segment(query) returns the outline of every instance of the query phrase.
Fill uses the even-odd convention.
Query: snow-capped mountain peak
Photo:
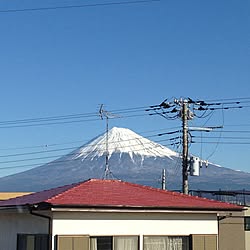
[[[93,140],[79,149],[74,158],[75,159],[80,158],[92,158],[101,156],[106,155],[107,149],[108,148],[108,152],[109,157],[114,153],[128,153],[133,160],[133,155],[140,155],[142,158],[147,157],[167,157],[171,158],[173,156],[178,156],[177,153],[161,145],[139,135],[127,128],[122,128],[114,127],[109,130],[107,136],[108,136],[108,140],[105,133]],[[107,148],[107,140],[108,142],[108,146]]]

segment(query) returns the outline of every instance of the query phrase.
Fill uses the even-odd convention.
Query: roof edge
[[[165,210],[186,211],[226,211],[224,212],[231,211],[229,212],[236,211],[243,211],[245,207],[240,207],[240,206],[233,208],[224,208],[216,207],[212,208],[194,207],[181,207],[170,206],[166,207],[152,206],[135,206],[115,205],[87,205],[67,204],[50,204],[50,208],[54,209],[58,208],[73,209],[77,208],[76,209],[80,208],[85,209],[102,209],[127,210],[146,210],[159,211]]]

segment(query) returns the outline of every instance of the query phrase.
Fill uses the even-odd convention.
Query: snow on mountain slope
[[[147,157],[166,157],[170,158],[173,156],[178,156],[177,153],[157,143],[151,141],[145,138],[126,128],[120,128],[114,127],[108,131],[108,153],[109,157],[114,153],[128,153],[133,161],[133,155],[140,155],[142,158]],[[76,154],[73,159],[77,159],[80,158],[84,159],[88,157],[92,159],[96,157],[100,157],[106,154],[106,132],[104,134],[93,140],[89,143],[77,150]]]
[[[177,190],[181,189],[181,167],[181,158],[179,154],[159,144],[142,137],[128,129],[115,127],[108,132],[109,150],[109,166],[115,178],[145,185],[159,187],[158,181],[163,169],[166,169],[167,183],[167,188]],[[104,134],[77,149],[53,161],[32,169],[12,175],[0,178],[0,191],[25,191],[29,192],[42,190],[77,182],[91,178],[101,178],[104,176],[105,166],[106,144],[106,135]],[[196,177],[189,176],[190,189],[217,190],[215,189],[234,190],[250,189],[250,173],[246,173],[241,171],[237,171],[209,163],[207,167],[200,168],[200,177]]]

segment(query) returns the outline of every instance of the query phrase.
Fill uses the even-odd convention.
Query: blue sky
[[[250,0],[226,0],[214,1],[182,0],[172,1],[164,0],[144,3],[50,10],[45,11],[1,12],[3,10],[105,3],[115,3],[119,1],[89,1],[85,0],[71,1],[46,0],[41,2],[27,1],[11,1],[1,0],[0,5],[0,32],[1,36],[0,53],[0,77],[1,89],[0,94],[1,116],[2,121],[96,112],[98,111],[99,104],[104,103],[106,110],[117,110],[127,108],[142,107],[161,103],[164,99],[174,97],[190,97],[194,99],[211,100],[250,97],[250,31]],[[32,156],[14,157],[3,157],[9,154],[16,154],[37,151],[33,146],[59,144],[67,142],[85,141],[105,131],[105,121],[98,121],[68,124],[19,128],[0,128],[0,162],[16,160],[18,162],[0,163],[2,168],[35,163],[40,161],[23,161]],[[249,160],[250,144],[242,145],[204,144],[192,145],[190,151],[195,154],[201,154],[205,157],[212,154],[210,160],[223,166],[250,172]],[[126,127],[146,136],[148,131],[160,131],[182,125],[179,120],[171,121],[155,116],[141,116],[143,117],[123,118],[111,120],[110,126]],[[226,125],[235,130],[250,131],[250,107],[239,110],[219,111],[208,121],[196,118],[191,124],[199,126],[206,122],[212,125]],[[19,168],[0,169],[0,176],[11,174],[28,168]],[[245,133],[241,136],[246,137],[250,134]],[[22,150],[18,149],[23,147],[28,147]],[[76,146],[83,144],[79,142]]]

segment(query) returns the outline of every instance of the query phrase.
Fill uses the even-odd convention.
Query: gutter
[[[53,204],[50,209],[67,209],[94,210],[118,210],[123,211],[130,210],[137,211],[135,210],[142,211],[140,210],[147,211],[157,211],[155,212],[162,211],[172,211],[181,212],[185,211],[196,212],[215,212],[213,211],[220,212],[232,212],[243,211],[244,207],[239,206],[231,207],[219,208],[221,207],[212,207],[208,208],[198,207],[170,207],[172,206],[166,207],[145,206],[127,206],[119,205],[115,206],[111,205],[92,205],[72,204]]]
[[[47,249],[52,250],[52,218],[49,216],[42,214],[34,212],[33,208],[34,209],[38,208],[36,207],[38,206],[34,205],[27,204],[27,209],[28,207],[29,212],[31,215],[46,219],[48,220],[48,227],[49,243],[49,248]]]
[[[169,210],[171,209],[166,210],[162,210],[138,209],[123,209],[115,208],[117,209],[107,208],[84,208],[78,207],[80,208],[60,207],[53,207],[52,206],[51,211],[62,212],[88,212],[99,213],[99,212],[104,213],[108,213],[112,212],[115,213],[148,213],[153,214],[157,213],[172,214],[198,214],[217,214],[221,212],[228,212],[230,211],[206,210]]]

